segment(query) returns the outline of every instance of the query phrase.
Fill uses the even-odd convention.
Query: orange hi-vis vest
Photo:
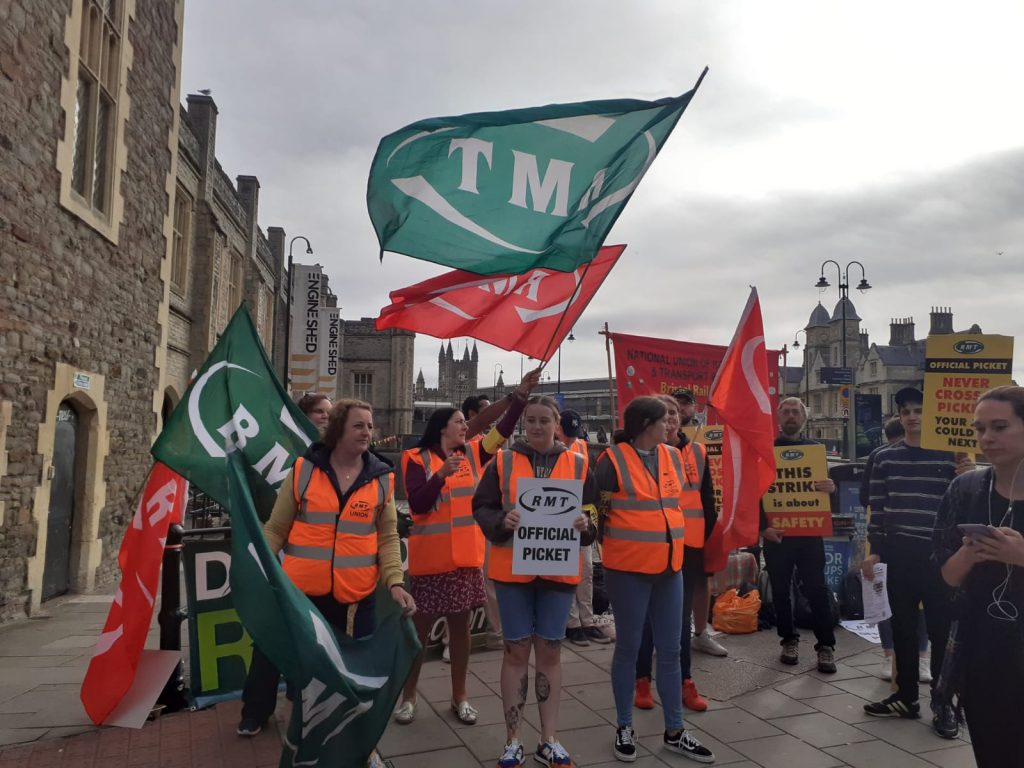
[[[581,438],[573,438],[571,442],[566,444],[566,447],[571,451],[577,452],[584,457],[584,462],[585,472],[589,467],[589,451],[587,442]]]
[[[527,583],[539,578],[574,585],[580,583],[582,568],[582,549],[580,556],[579,567],[575,576],[548,576],[516,575],[512,573],[513,551],[513,537],[502,543],[491,542],[488,561],[488,577],[494,581],[504,582]],[[503,449],[496,454],[495,460],[502,496],[503,506],[507,514],[515,508],[517,482],[520,477],[535,478],[532,462],[528,456],[510,449]],[[585,480],[586,474],[584,460],[578,452],[566,450],[559,455],[549,477],[553,479],[566,479]]]
[[[408,567],[410,575],[419,576],[450,572],[462,567],[481,567],[484,561],[485,539],[472,515],[472,498],[480,476],[480,469],[475,446],[467,446],[466,460],[460,463],[459,471],[446,478],[435,504],[427,514],[415,514],[408,541]],[[445,461],[436,453],[426,448],[414,448],[404,451],[402,458],[402,471],[407,473],[410,461],[422,467],[427,480],[442,469]]]
[[[684,484],[680,500],[685,522],[685,543],[687,547],[700,549],[704,547],[706,533],[704,512],[700,492],[706,464],[706,448],[702,445],[691,441],[681,449]]]
[[[374,592],[378,579],[378,543],[376,522],[383,509],[393,498],[394,474],[388,471],[355,489],[349,496],[343,509],[339,509],[339,498],[329,477],[311,461],[299,457],[295,463],[293,474],[293,492],[298,511],[284,547],[283,568],[295,585],[307,595],[318,596],[333,594],[334,599],[343,604],[356,603]]]
[[[618,490],[612,494],[610,508],[604,523],[602,552],[604,567],[636,573],[659,574],[668,569],[678,571],[682,568],[685,533],[685,522],[680,498],[685,481],[680,451],[663,443],[657,446],[658,481],[654,479],[631,444],[624,443],[608,447],[607,452],[617,475]]]

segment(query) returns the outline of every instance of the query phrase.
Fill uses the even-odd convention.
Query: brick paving
[[[918,721],[874,719],[863,714],[862,703],[887,695],[891,686],[876,676],[881,656],[879,648],[841,629],[838,633],[838,674],[825,676],[814,669],[811,642],[803,643],[801,665],[788,668],[778,662],[778,642],[773,632],[721,638],[731,653],[726,659],[694,654],[694,675],[712,707],[706,713],[686,713],[687,725],[716,752],[717,764],[738,768],[830,768],[837,765],[858,768],[969,768],[976,765],[966,738],[948,741],[933,734],[928,718]],[[36,619],[0,627],[0,768],[73,766],[77,768],[193,768],[276,765],[280,755],[280,730],[290,708],[282,696],[276,720],[256,738],[244,739],[234,735],[239,715],[239,702],[226,702],[206,710],[165,715],[136,730],[92,727],[82,711],[77,690],[109,601],[101,596],[83,596],[53,608],[50,619]],[[471,658],[468,690],[481,715],[476,726],[462,726],[450,711],[449,666],[434,658],[424,666],[416,721],[409,726],[389,725],[379,748],[393,768],[492,768],[505,736],[498,686],[500,652],[476,651]],[[563,651],[563,688],[559,737],[581,767],[607,768],[616,764],[611,748],[615,715],[608,677],[612,648],[593,645],[584,649],[567,643]],[[641,747],[636,768],[691,765],[689,760],[661,750],[662,712],[658,709],[633,712]],[[536,739],[539,722],[536,704],[527,706],[522,736],[529,748]]]

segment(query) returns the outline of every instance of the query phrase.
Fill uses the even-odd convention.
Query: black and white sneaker
[[[637,759],[636,740],[636,734],[631,726],[617,727],[614,747],[615,757],[622,762],[633,762]]]
[[[711,763],[715,762],[715,756],[708,748],[703,745],[686,730],[682,730],[677,734],[671,735],[666,731],[663,738],[665,748],[701,763]]]
[[[237,735],[245,737],[253,737],[259,734],[263,728],[263,723],[251,717],[244,717],[236,728]]]
[[[898,694],[894,694],[878,702],[867,703],[863,707],[864,711],[871,716],[880,717],[898,717],[910,719],[920,719],[920,707],[917,702],[907,703],[899,699]]]
[[[933,706],[933,728],[936,734],[943,738],[950,739],[956,739],[959,734],[959,725],[956,713],[954,709],[951,705],[945,705]]]

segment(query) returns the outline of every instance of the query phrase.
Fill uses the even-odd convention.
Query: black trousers
[[[1024,766],[1024,731],[1021,727],[1021,713],[1024,709],[1024,642],[1019,625],[1013,622],[992,627],[993,622],[982,619],[969,629],[975,630],[974,636],[967,639],[963,649],[964,675],[962,701],[978,768],[1002,768],[1010,766]]]
[[[908,703],[917,702],[919,680],[918,605],[923,604],[927,632],[931,645],[931,670],[933,681],[938,681],[941,669],[952,618],[952,591],[942,580],[938,566],[932,558],[931,542],[902,536],[887,537],[881,557],[887,565],[887,590],[892,614],[891,623],[897,672],[896,681],[900,700]]]
[[[763,550],[771,587],[778,634],[782,644],[800,639],[794,627],[791,594],[791,585],[794,572],[799,576],[804,594],[809,603],[814,623],[814,632],[817,642],[816,649],[820,646],[835,647],[832,613],[824,576],[825,558],[823,539],[819,537],[805,537],[787,536],[779,543],[765,541]]]
[[[249,669],[242,693],[242,719],[252,719],[261,724],[266,723],[274,713],[281,674],[269,659],[254,645]],[[336,602],[331,595],[309,598],[337,633],[346,634],[349,605]],[[371,595],[359,603],[354,616],[352,636],[357,639],[373,633],[375,625],[375,596]]]
[[[680,642],[680,659],[682,676],[684,680],[691,678],[691,647],[690,642],[692,627],[693,598],[698,579],[708,579],[704,570],[703,548],[684,547],[684,558],[682,570],[683,578],[683,621]],[[636,678],[652,678],[654,644],[652,630],[649,619],[645,620],[636,666]]]

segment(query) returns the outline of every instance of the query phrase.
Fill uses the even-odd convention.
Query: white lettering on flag
[[[490,170],[492,166],[492,157],[493,143],[475,138],[452,139],[449,148],[449,158],[457,151],[462,151],[462,174],[459,189],[474,194],[478,194],[477,179],[478,157],[482,156]]]
[[[367,688],[380,689],[388,680],[388,676],[378,677],[372,677],[360,675],[349,671],[345,665],[342,658],[332,631],[326,626],[315,611],[309,611],[317,641],[324,649],[330,660],[341,674],[356,684]]]
[[[259,432],[260,428],[258,423],[249,411],[245,408],[244,404],[239,404],[230,421],[217,429],[225,440],[225,449],[227,453],[231,453],[237,448],[245,448],[248,438],[256,436]]]
[[[527,207],[527,190],[529,190],[533,203],[533,211],[547,213],[551,196],[556,196],[552,215],[563,217],[568,216],[568,198],[572,168],[574,163],[556,159],[550,159],[543,180],[541,179],[536,156],[529,153],[512,150],[514,160],[512,193],[509,203],[523,208]]]

